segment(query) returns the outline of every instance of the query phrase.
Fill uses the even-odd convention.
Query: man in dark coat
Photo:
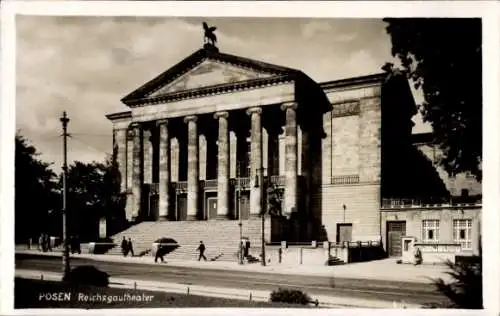
[[[130,251],[132,258],[134,255],[133,245],[131,239],[131,238],[129,238],[128,241],[128,251]]]
[[[127,256],[128,254],[128,243],[125,236],[124,236],[121,243],[121,248],[123,256]]]
[[[197,249],[199,252],[199,256],[198,261],[202,260],[200,259],[203,258],[206,262],[207,260],[207,259],[204,254],[205,250],[206,249],[204,244],[203,241],[200,241],[200,244],[198,248]]]

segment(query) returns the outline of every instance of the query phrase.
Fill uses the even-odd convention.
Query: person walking
[[[157,260],[160,259],[163,264],[164,262],[164,258],[165,252],[161,244],[159,244],[155,254],[155,263],[157,263]]]
[[[124,236],[121,243],[121,248],[123,256],[126,257],[128,254],[128,243],[125,236]]]
[[[40,235],[38,239],[38,248],[40,251],[44,251],[44,235],[43,233],[41,234]]]
[[[134,257],[134,254],[133,245],[130,237],[128,240],[128,251],[130,251],[132,257]]]
[[[203,258],[205,262],[206,260],[207,262],[207,259],[204,254],[206,248],[203,242],[204,241],[200,241],[200,244],[198,248],[197,249],[199,252],[199,256],[198,261],[202,260],[200,259]]]

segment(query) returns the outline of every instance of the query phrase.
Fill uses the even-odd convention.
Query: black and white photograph
[[[163,16],[31,14],[15,14],[15,121],[11,135],[15,138],[12,215],[1,219],[11,221],[13,252],[13,306],[14,310],[178,308],[432,309],[484,309],[483,250],[487,221],[483,216],[484,19],[480,16],[444,17],[406,16],[354,17],[189,16],[170,15],[166,10]]]

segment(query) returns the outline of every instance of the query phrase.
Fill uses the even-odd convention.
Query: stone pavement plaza
[[[197,261],[194,255],[192,260],[169,260],[168,256],[165,257],[166,263],[154,263],[154,258],[148,255],[140,257],[125,257],[117,255],[109,255],[87,254],[84,253],[80,254],[74,254],[70,257],[109,262],[125,262],[145,264],[172,266],[186,267],[202,269],[232,270],[235,271],[252,271],[258,273],[268,273],[298,275],[303,275],[350,278],[356,279],[379,280],[408,282],[425,283],[430,283],[432,278],[442,278],[449,281],[449,277],[446,273],[447,269],[444,265],[420,265],[416,266],[407,264],[397,264],[395,259],[387,259],[365,262],[333,266],[326,266],[318,265],[312,266],[298,265],[270,264],[264,267],[257,263],[240,265],[239,262]],[[36,250],[20,249],[16,247],[16,253],[52,256],[61,256],[61,251],[49,252],[43,252]]]

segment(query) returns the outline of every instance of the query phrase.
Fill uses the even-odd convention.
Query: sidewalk
[[[110,287],[145,290],[174,293],[215,297],[245,300],[260,301],[269,301],[271,291],[214,287],[208,286],[191,285],[163,282],[135,280],[121,278],[109,277]],[[371,300],[346,297],[334,297],[322,295],[312,295],[312,300],[318,300],[319,307],[340,308],[419,308],[422,306],[415,304],[409,304],[405,302],[394,302],[378,300]],[[16,277],[31,279],[42,279],[48,281],[60,281],[62,277],[61,273],[19,269],[15,271]]]
[[[359,279],[394,281],[420,283],[430,283],[430,278],[442,278],[449,281],[449,277],[446,273],[446,267],[438,265],[421,265],[417,266],[401,264],[396,264],[395,259],[386,259],[374,261],[333,266],[320,266],[288,265],[270,264],[264,267],[258,263],[241,265],[236,262],[225,262],[211,261],[207,262],[194,260],[190,261],[174,260],[169,260],[167,255],[165,258],[166,263],[154,263],[154,258],[148,255],[141,257],[124,257],[116,255],[109,255],[87,254],[72,254],[70,257],[90,259],[98,261],[111,262],[122,262],[180,267],[185,267],[201,269],[208,269],[242,271],[262,273],[320,276],[336,277]],[[62,252],[42,252],[35,250],[22,249],[16,248],[16,254],[28,254],[50,256],[61,256]]]

